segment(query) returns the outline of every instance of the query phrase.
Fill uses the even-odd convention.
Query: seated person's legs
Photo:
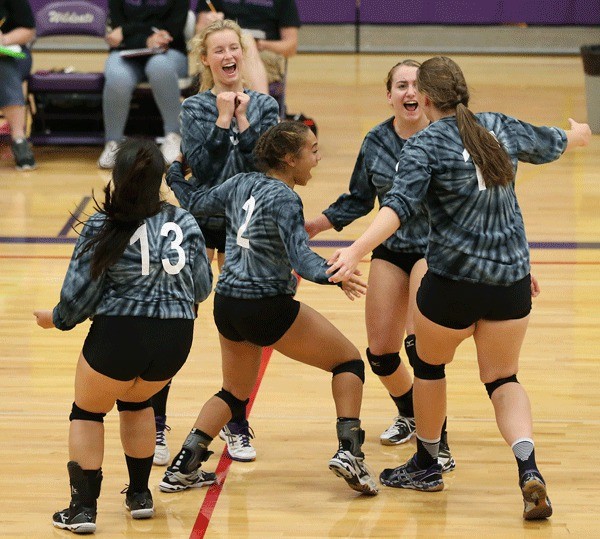
[[[145,67],[145,74],[152,88],[153,94],[163,120],[165,139],[161,149],[165,158],[170,164],[180,152],[179,118],[181,99],[181,94],[178,83],[178,79],[186,77],[188,72],[187,57],[177,50],[169,50],[165,53],[150,57]]]
[[[165,135],[172,132],[179,133],[179,127],[178,118],[180,109],[181,95],[178,84],[178,80],[187,76],[188,70],[187,58],[179,51],[170,50],[165,53],[152,56],[148,61],[144,69],[145,75],[151,86],[157,104],[163,118]]]
[[[108,56],[105,67],[105,83],[103,93],[103,113],[106,145],[97,164],[102,168],[113,168],[116,154],[117,143],[123,139],[126,122],[128,117],[132,94],[137,84],[144,79],[143,60],[139,59],[122,59],[117,51],[113,51]]]
[[[0,57],[0,93],[0,109],[4,115],[10,127],[12,140],[12,149],[17,169],[22,170],[29,170],[35,168],[35,162],[31,148],[25,137],[25,128],[26,120],[25,103],[22,84],[24,79],[28,76],[31,66],[31,58],[28,54],[26,59],[16,59],[8,57]]]

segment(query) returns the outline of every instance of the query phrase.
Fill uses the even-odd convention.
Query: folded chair
[[[102,91],[104,83],[104,72],[89,72],[83,73],[62,71],[38,71],[30,75],[28,86],[28,95],[32,118],[30,139],[34,145],[55,144],[65,145],[94,144],[102,144],[104,140],[102,114]],[[79,0],[50,2],[35,13],[36,29],[36,37],[85,35],[98,37],[103,40],[106,32],[106,11],[91,1]]]

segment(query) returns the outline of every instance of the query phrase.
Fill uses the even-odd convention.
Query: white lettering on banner
[[[89,24],[94,22],[94,13],[84,13],[80,14],[73,12],[60,12],[52,10],[48,14],[49,18],[49,22],[55,24]]]

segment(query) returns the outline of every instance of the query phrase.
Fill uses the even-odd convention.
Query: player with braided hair
[[[192,183],[202,189],[218,185],[236,174],[255,170],[252,153],[259,136],[278,122],[279,109],[276,100],[270,96],[245,88],[242,73],[246,58],[240,27],[234,21],[218,19],[204,28],[192,41],[192,56],[196,58],[202,74],[200,92],[186,99],[182,104],[181,117],[182,151],[185,162],[190,167],[193,177]],[[245,409],[240,408],[230,422],[222,430],[219,436],[226,441],[231,458],[238,461],[254,461],[257,453],[250,440],[255,436],[247,421]],[[219,268],[223,266],[225,255],[225,218],[219,215],[207,216],[195,215],[205,238],[209,260],[213,259],[216,251]],[[169,463],[170,453],[165,439],[166,421],[166,403],[169,390],[169,385],[153,398],[157,432],[154,464],[165,465]],[[180,193],[179,202],[183,208],[189,209],[187,194]]]
[[[535,461],[530,404],[526,392],[517,379],[519,353],[526,332],[531,306],[531,286],[529,252],[523,220],[515,192],[515,175],[518,161],[540,164],[556,160],[567,150],[588,144],[591,137],[590,126],[570,120],[571,127],[566,131],[556,127],[538,127],[499,113],[473,113],[468,109],[469,96],[465,79],[459,66],[447,57],[435,57],[423,63],[417,73],[418,102],[431,122],[430,126],[408,140],[401,152],[398,172],[377,216],[365,233],[348,248],[337,251],[330,260],[332,280],[337,282],[351,276],[362,256],[388,237],[413,215],[420,201],[427,199],[430,219],[427,259],[428,269],[418,291],[415,315],[416,353],[414,368],[414,400],[418,451],[405,465],[381,472],[380,481],[387,486],[437,492],[445,487],[437,460],[446,404],[445,365],[452,361],[457,347],[465,338],[474,337],[480,374],[493,405],[499,430],[516,457],[524,506],[523,517],[528,520],[546,518],[553,514],[545,483]]]
[[[197,191],[183,178],[180,167],[172,165],[166,180],[178,197],[187,192],[189,208],[196,215],[227,215],[227,232],[225,262],[215,290],[214,315],[220,338],[223,369],[222,389],[205,403],[181,450],[168,468],[160,485],[162,491],[171,492],[202,486],[200,465],[210,456],[209,445],[225,423],[245,407],[258,376],[262,346],[269,346],[289,357],[332,374],[332,392],[336,407],[339,448],[329,462],[330,469],[345,480],[351,488],[367,495],[377,495],[377,487],[365,462],[362,450],[364,435],[359,419],[364,379],[364,364],[356,347],[324,316],[294,298],[297,282],[292,269],[304,278],[320,284],[328,284],[327,261],[309,249],[300,197],[294,191],[295,185],[306,186],[320,157],[316,136],[301,122],[283,122],[266,131],[256,144],[255,155],[261,171],[239,174],[207,191]],[[361,296],[366,286],[355,273],[343,289],[350,299]]]

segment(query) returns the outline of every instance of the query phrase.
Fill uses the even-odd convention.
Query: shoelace
[[[245,432],[241,432],[237,433],[238,443],[243,447],[249,447],[251,446],[250,441],[250,439],[254,438],[254,433],[251,427],[248,427],[246,431],[244,428]]]
[[[398,416],[395,421],[394,427],[399,430],[400,430],[399,426],[401,425],[405,427],[407,430],[411,430],[411,423],[409,419],[403,416]]]
[[[169,431],[172,429],[167,425],[165,425],[163,430],[157,430],[156,433],[156,445],[166,445],[165,432],[165,431]]]

